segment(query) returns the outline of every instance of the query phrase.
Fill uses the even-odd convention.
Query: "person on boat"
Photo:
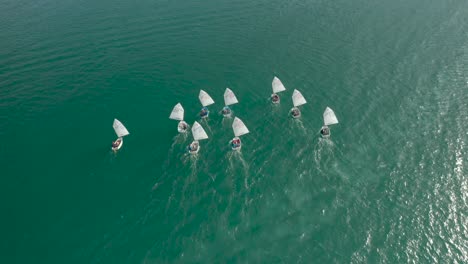
[[[230,113],[230,108],[226,106],[227,107],[224,107],[222,111],[223,115],[226,115]]]
[[[120,140],[117,140],[112,143],[112,147],[116,148],[117,147],[120,145]]]
[[[203,117],[207,115],[208,113],[208,109],[205,107],[203,107],[200,113],[200,116]]]
[[[293,109],[292,112],[292,116],[297,117],[299,114],[299,110],[297,109]]]
[[[329,128],[327,127],[323,127],[320,132],[323,136],[325,136],[329,135]]]
[[[272,102],[278,102],[279,100],[279,96],[277,94],[273,94],[272,97]]]
[[[234,147],[235,148],[240,146],[240,139],[236,139],[232,141],[232,147]]]
[[[181,123],[180,125],[181,129],[186,130],[187,129],[187,125],[185,123]]]
[[[195,142],[189,145],[189,150],[192,151],[196,151],[198,148],[198,143]]]

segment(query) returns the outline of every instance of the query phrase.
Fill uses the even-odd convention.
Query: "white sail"
[[[114,118],[113,127],[118,137],[122,137],[128,135],[129,133],[127,129],[125,127],[119,120],[115,119]]]
[[[231,89],[227,88],[226,89],[224,95],[224,101],[226,106],[238,103],[238,101],[235,95]]]
[[[306,104],[306,101],[302,94],[297,90],[295,89],[292,96],[293,103],[294,107],[300,106],[301,105]]]
[[[280,80],[280,79],[275,76],[272,82],[272,87],[273,93],[276,93],[286,90],[286,89]]]
[[[201,103],[203,106],[207,106],[213,104],[214,104],[214,100],[205,92],[206,91],[200,90],[199,97],[199,99]]]
[[[184,110],[181,104],[179,103],[175,105],[171,113],[169,118],[172,119],[182,121],[184,118]]]
[[[242,120],[236,117],[235,116],[232,127],[234,131],[235,136],[238,137],[245,134],[249,133],[249,131],[247,127],[245,125]]]
[[[203,128],[199,123],[195,121],[192,127],[192,132],[194,139],[194,140],[199,141],[197,140],[207,139],[208,137],[208,136]]]
[[[324,124],[325,125],[331,125],[339,123],[334,112],[331,108],[327,107],[326,108],[323,114]]]

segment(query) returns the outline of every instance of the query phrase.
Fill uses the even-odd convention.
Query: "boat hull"
[[[205,107],[204,106],[200,112],[200,117],[203,118],[208,118],[209,114],[209,110]]]
[[[225,106],[222,111],[223,116],[226,117],[231,117],[232,111],[228,106]]]
[[[237,151],[239,151],[241,149],[242,145],[242,143],[239,137],[237,137],[233,138],[230,142],[230,143],[232,150]],[[237,140],[237,144],[235,143]]]
[[[198,153],[200,149],[200,145],[198,141],[193,141],[188,147],[188,152],[193,155],[193,154],[197,154]]]
[[[292,118],[296,119],[301,117],[301,111],[296,107],[292,108],[290,111],[290,115],[291,113]]]
[[[280,99],[279,95],[275,94],[272,94],[271,96],[271,100],[273,104],[278,104],[280,103]]]
[[[180,121],[178,125],[178,132],[181,133],[186,133],[188,130],[189,129],[189,125],[184,121]],[[185,129],[184,127],[185,124]]]
[[[117,151],[122,147],[123,143],[123,138],[117,138],[119,139],[115,139],[117,140],[113,142],[113,146],[116,141],[120,141],[119,145],[115,146],[117,147],[112,146],[112,150],[115,151]]]
[[[330,136],[330,128],[329,130],[328,126],[323,126],[321,129],[320,133],[322,138],[329,138]]]

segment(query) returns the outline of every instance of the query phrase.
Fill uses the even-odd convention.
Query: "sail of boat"
[[[275,76],[272,82],[272,89],[274,94],[282,91],[285,91],[286,89],[280,79]]]
[[[114,118],[113,126],[114,130],[118,137],[123,137],[129,134],[128,130],[125,127],[119,120],[115,119]]]
[[[224,95],[224,101],[226,106],[227,106],[238,103],[238,101],[235,95],[231,89],[227,88],[226,89]]]
[[[327,107],[326,108],[323,114],[324,124],[324,125],[328,126],[329,125],[337,124],[338,122],[338,121],[334,112],[331,108]]]
[[[237,117],[235,117],[232,127],[235,135],[237,137],[241,136],[245,134],[249,133],[249,131],[247,127],[245,125],[242,120]]]
[[[295,89],[293,92],[292,98],[294,107],[300,106],[301,105],[306,104],[306,101],[302,94],[297,90]]]
[[[175,120],[177,120],[182,121],[184,118],[184,110],[181,104],[179,103],[175,105],[171,113],[169,118]]]
[[[200,90],[199,95],[199,99],[202,105],[205,107],[209,105],[214,104],[214,100],[205,92],[206,91]]]
[[[198,141],[201,140],[209,138],[202,126],[196,121],[195,121],[192,127],[192,132],[194,139],[194,140]]]

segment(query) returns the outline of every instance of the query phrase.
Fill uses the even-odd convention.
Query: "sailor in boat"
[[[322,136],[326,137],[330,135],[330,131],[328,127],[329,126],[323,126],[320,132]]]
[[[180,122],[179,124],[179,128],[184,131],[187,130],[188,127],[186,123],[184,122]]]
[[[231,109],[227,106],[225,106],[222,110],[222,114],[226,116],[227,115],[231,114]]]
[[[279,103],[280,99],[278,95],[276,94],[272,94],[271,98],[273,103]]]
[[[207,107],[203,107],[201,111],[200,112],[200,117],[202,117],[202,118],[207,116],[208,114],[208,109]]]
[[[198,142],[193,142],[189,145],[188,149],[189,147],[189,151],[197,151],[198,147]]]
[[[122,140],[123,139],[119,138],[118,139],[112,142],[112,148],[116,149],[117,148],[120,146]]]
[[[237,139],[233,139],[232,142],[232,147],[235,148],[240,147],[241,143],[240,138],[235,138]]]
[[[296,118],[300,116],[300,110],[297,108],[293,108],[291,112],[292,117]]]

